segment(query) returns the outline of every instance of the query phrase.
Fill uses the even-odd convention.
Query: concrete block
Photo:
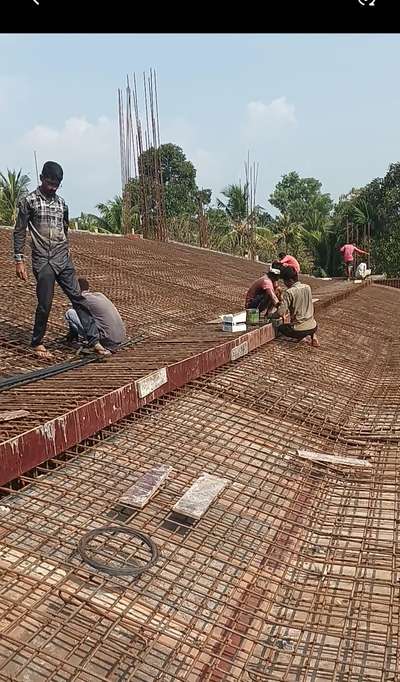
[[[172,471],[173,467],[161,464],[157,464],[151,468],[151,469],[138,479],[134,485],[127,489],[123,496],[120,498],[119,503],[122,506],[128,506],[141,509],[147,504],[164,482]]]
[[[173,507],[172,511],[182,516],[197,520],[203,516],[212,503],[224,489],[229,484],[228,480],[204,473],[199,477]]]

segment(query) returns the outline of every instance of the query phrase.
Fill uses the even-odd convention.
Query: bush
[[[386,273],[388,277],[395,277],[400,276],[400,225],[398,225],[388,234],[386,234],[374,239],[372,250],[372,260],[375,273],[381,274]]]
[[[317,267],[312,271],[312,275],[315,277],[323,278],[328,276],[324,269],[321,267]]]

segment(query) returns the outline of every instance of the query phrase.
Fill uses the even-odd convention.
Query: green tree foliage
[[[88,213],[81,213],[80,217],[71,220],[69,225],[74,229],[77,225],[78,229],[85,230],[92,232],[96,232],[112,234],[120,234],[122,231],[122,197],[118,195],[105,203],[99,203],[96,207],[100,215]]]
[[[333,204],[330,195],[321,191],[322,185],[320,181],[314,178],[302,178],[295,172],[291,172],[283,176],[269,198],[270,203],[281,212],[276,219],[273,229],[277,236],[280,249],[295,255],[302,263],[302,268],[304,272],[312,269],[313,263],[315,268],[323,269],[328,268],[331,254],[331,215]]]
[[[382,233],[373,239],[372,246],[372,256],[375,272],[384,273],[389,277],[400,277],[400,224],[398,224],[389,232]]]
[[[270,258],[276,247],[276,238],[271,228],[274,219],[258,204],[249,212],[249,187],[246,182],[242,187],[241,183],[228,185],[221,193],[225,200],[218,199],[217,203],[218,209],[224,213],[227,227],[219,236],[218,248],[243,256],[251,252],[257,253],[262,259]]]
[[[111,234],[111,231],[104,226],[104,224],[99,216],[92,214],[81,213],[79,217],[73,218],[70,221],[69,225],[71,230],[77,229],[86,231],[94,233],[98,233]]]
[[[27,194],[30,181],[29,176],[22,173],[22,170],[16,171],[7,170],[6,174],[0,173],[0,224],[14,226],[18,211],[18,204]]]
[[[198,208],[198,197],[199,189],[196,183],[196,170],[194,166],[186,157],[182,149],[176,145],[169,143],[160,146],[159,150],[161,162],[161,173],[164,190],[165,204],[167,218],[187,216],[194,216]],[[143,178],[148,187],[153,181],[154,155],[154,149],[152,148],[143,152],[139,160],[139,171]],[[201,190],[203,204],[209,203],[211,196],[211,190]]]
[[[283,214],[288,215],[295,223],[306,225],[310,212],[317,211],[321,215],[328,216],[332,210],[333,204],[332,200],[329,194],[321,193],[322,183],[314,178],[302,178],[294,171],[283,176],[281,180],[269,197],[269,202]]]
[[[333,212],[333,221],[337,247],[347,239],[347,224],[350,225],[354,241],[358,241],[358,246],[367,247],[363,240],[366,225],[370,223],[371,227],[372,249],[372,259],[374,270],[392,275],[400,273],[400,252],[397,246],[397,241],[400,234],[400,163],[394,163],[389,166],[388,173],[382,178],[376,178],[363,187],[351,190],[347,195],[341,197]],[[332,272],[338,272],[340,259],[336,255],[336,260],[332,265]]]

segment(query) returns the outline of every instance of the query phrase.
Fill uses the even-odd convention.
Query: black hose
[[[88,564],[97,570],[105,572],[113,576],[138,576],[155,564],[159,557],[158,548],[151,538],[145,534],[129,527],[111,526],[105,526],[93,530],[84,535],[78,543],[78,550],[83,560]],[[139,539],[149,548],[151,556],[150,560],[144,565],[140,567],[127,564],[126,566],[114,567],[97,561],[88,555],[87,546],[90,541],[99,536],[108,534],[114,535],[119,534],[126,534]]]
[[[12,388],[45,379],[86,365],[95,362],[106,362],[106,358],[92,353],[90,355],[84,356],[75,360],[69,360],[65,362],[53,365],[28,372],[19,374],[0,380],[0,392],[12,389]],[[142,335],[129,340],[120,346],[119,349],[127,348],[144,339]]]
[[[47,367],[38,369],[33,371],[19,374],[0,380],[0,392],[28,383],[30,383],[56,375],[85,365],[102,359],[102,358],[90,356],[75,360],[68,361]]]

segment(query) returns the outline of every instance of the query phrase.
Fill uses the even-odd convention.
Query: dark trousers
[[[291,338],[299,339],[300,340],[309,336],[313,337],[317,331],[318,327],[312,328],[314,329],[302,331],[294,329],[293,325],[287,324],[281,324],[277,329],[278,335],[282,335]]]
[[[265,293],[260,293],[255,296],[249,303],[245,308],[252,309],[258,309],[260,313],[266,310],[274,308],[274,304],[269,294]]]
[[[347,277],[351,277],[353,273],[354,263],[354,261],[346,261],[345,264],[345,269]]]
[[[49,264],[45,264],[39,271],[34,273],[37,281],[37,285],[36,290],[38,303],[35,316],[34,328],[31,345],[35,347],[41,344],[46,331],[49,315],[51,310],[54,293],[55,282],[57,282],[70,301],[77,313],[90,345],[94,345],[99,339],[99,335],[97,326],[92,316],[87,309],[84,297],[82,296],[74,267],[71,262],[57,275]]]

